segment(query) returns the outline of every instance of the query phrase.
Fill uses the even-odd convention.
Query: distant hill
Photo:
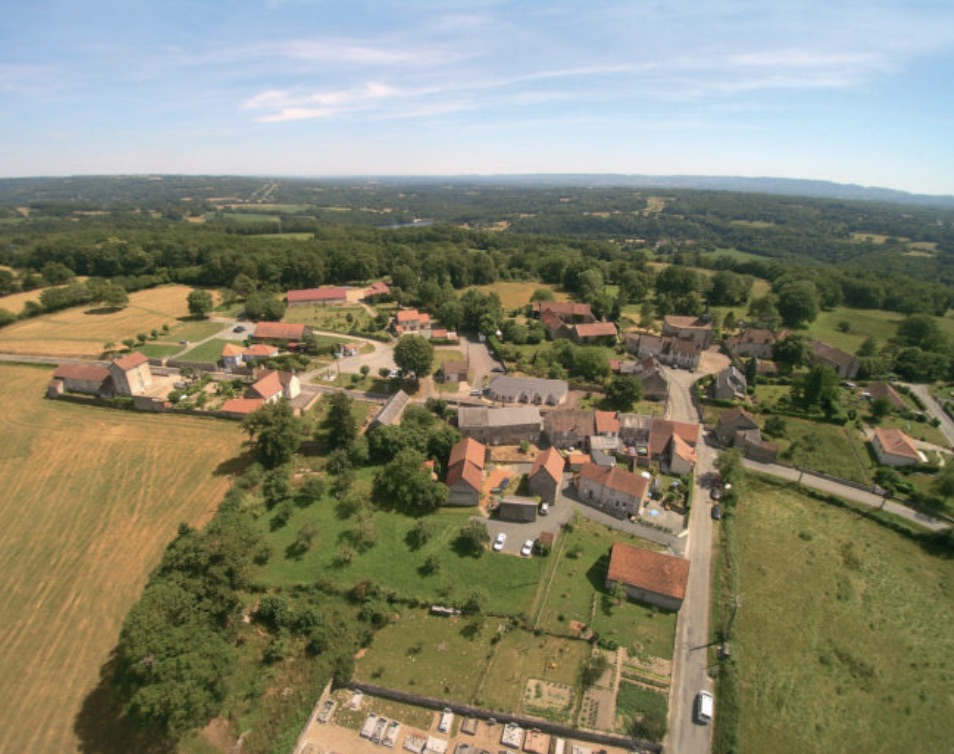
[[[829,181],[765,177],[701,176],[657,176],[633,174],[498,174],[483,176],[465,175],[452,179],[471,182],[547,187],[570,186],[586,186],[598,188],[623,187],[664,189],[715,190],[848,200],[862,200],[954,208],[954,196],[917,194],[891,189],[838,183]],[[383,181],[420,181],[420,177],[387,177]],[[434,177],[433,181],[448,181],[449,177]]]

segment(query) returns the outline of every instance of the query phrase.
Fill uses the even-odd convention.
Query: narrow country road
[[[681,754],[708,754],[711,742],[711,726],[696,724],[693,719],[693,705],[696,694],[701,690],[712,690],[712,683],[707,673],[709,636],[710,568],[713,524],[709,511],[708,491],[698,482],[714,470],[716,452],[700,438],[697,448],[697,460],[686,555],[691,564],[685,600],[677,616],[672,679],[669,703],[669,731],[664,743],[666,751]],[[697,375],[670,368],[663,368],[670,386],[666,412],[666,419],[699,423],[701,419],[692,403],[690,389]]]
[[[908,386],[923,402],[928,413],[940,421],[939,428],[945,436],[949,443],[954,447],[954,422],[931,393],[928,386],[923,384],[909,384]]]
[[[856,502],[871,508],[881,508],[906,520],[936,532],[949,528],[949,524],[942,520],[920,512],[896,502],[887,500],[881,495],[830,479],[818,476],[810,472],[778,464],[762,463],[748,459],[743,459],[743,464],[748,469],[798,483],[824,493],[830,494]]]

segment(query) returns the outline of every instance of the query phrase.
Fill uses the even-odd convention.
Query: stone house
[[[541,498],[543,502],[550,504],[554,503],[562,485],[565,463],[564,459],[556,448],[551,447],[537,456],[528,475],[528,484],[531,493]]]
[[[378,412],[369,424],[367,432],[369,432],[379,426],[388,426],[399,423],[407,404],[409,401],[409,395],[402,390],[398,390],[398,392],[391,396]]]
[[[547,413],[543,419],[543,430],[550,446],[564,450],[584,447],[589,437],[596,432],[594,411],[573,409],[559,409]]]
[[[623,543],[615,543],[612,549],[606,583],[606,587],[611,590],[617,582],[631,599],[657,606],[670,611],[679,611],[685,598],[690,565],[688,560]]]
[[[516,496],[507,496],[502,498],[497,508],[498,516],[501,521],[505,521],[521,523],[527,523],[534,522],[537,517],[538,506],[536,500],[532,498]]]
[[[580,500],[585,504],[589,505],[620,519],[626,518],[637,513],[646,495],[648,488],[648,480],[641,476],[615,467],[605,467],[590,463],[582,467],[575,477],[575,482]]]
[[[720,417],[715,430],[716,436],[722,445],[730,447],[735,444],[736,434],[741,431],[759,429],[758,423],[752,414],[740,407],[735,407],[723,413]]]
[[[458,361],[447,361],[442,364],[441,369],[442,380],[446,383],[456,383],[468,381],[468,365],[467,361]]]
[[[62,383],[62,389],[66,392],[97,396],[103,393],[106,381],[110,378],[110,371],[108,367],[95,364],[72,363],[59,365],[53,374],[53,381]]]
[[[117,395],[126,396],[144,395],[152,385],[152,375],[148,359],[144,354],[138,352],[134,352],[117,359],[110,363],[108,368],[113,384],[113,389]]]
[[[431,326],[431,321],[430,316],[426,313],[420,312],[416,309],[402,309],[397,311],[394,322],[394,327],[395,331],[398,335],[407,334],[420,334],[429,337],[429,333]]]
[[[577,324],[569,326],[569,337],[576,344],[594,344],[613,345],[617,342],[618,332],[616,325],[611,322],[596,322]]]
[[[464,438],[451,449],[445,483],[448,488],[447,506],[474,506],[479,505],[482,492],[486,447],[481,443],[469,438]]]
[[[713,385],[713,393],[715,398],[723,400],[732,400],[744,398],[748,387],[746,378],[744,374],[734,366],[730,366],[718,373]]]
[[[773,354],[773,347],[779,338],[770,330],[762,328],[750,328],[745,330],[739,335],[727,339],[727,346],[732,353],[739,357],[765,359],[771,359]]]
[[[876,428],[871,439],[872,446],[879,463],[886,466],[899,467],[914,465],[927,462],[926,458],[916,447],[911,439],[902,430],[891,428]]]
[[[671,336],[681,340],[689,340],[696,343],[703,351],[711,346],[713,339],[712,323],[709,319],[701,317],[670,315],[666,315],[663,320],[662,335]]]

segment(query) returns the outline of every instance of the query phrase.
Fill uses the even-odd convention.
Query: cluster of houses
[[[740,358],[758,358],[759,376],[775,374],[778,370],[775,363],[771,361],[775,344],[785,339],[790,333],[785,330],[775,332],[762,328],[747,328],[737,335],[727,338],[725,342],[730,355]],[[816,339],[811,339],[807,344],[817,363],[831,367],[842,379],[851,380],[858,376],[861,365],[860,360],[856,356]]]
[[[713,341],[713,331],[710,317],[706,315],[699,317],[668,315],[664,317],[661,335],[645,332],[631,332],[626,334],[625,345],[626,351],[634,355],[641,361],[652,358],[665,365],[692,371],[698,368],[702,352],[710,347]]]
[[[617,326],[613,322],[598,321],[593,313],[589,304],[568,302],[543,301],[532,304],[532,311],[547,332],[551,340],[568,339],[578,344],[603,344],[612,345],[616,343],[618,334]]]

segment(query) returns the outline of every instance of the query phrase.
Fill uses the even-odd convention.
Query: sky
[[[585,173],[766,176],[828,180],[933,194],[954,194],[954,3],[949,0],[398,0],[148,0],[34,0],[5,3],[0,19],[0,176],[155,173],[341,176]]]

